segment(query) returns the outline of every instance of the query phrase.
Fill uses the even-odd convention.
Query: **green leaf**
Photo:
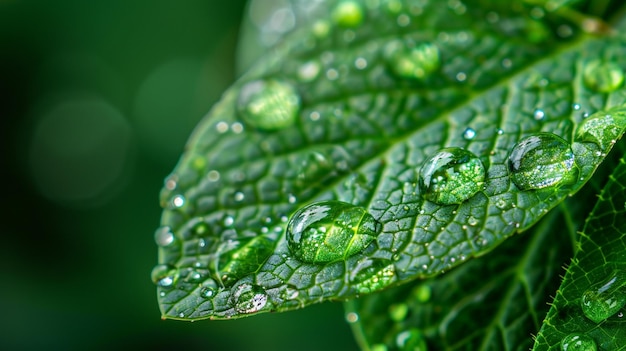
[[[626,311],[626,240],[626,198],[626,158],[623,157],[610,177],[585,225],[574,257],[569,267],[536,340],[533,350],[560,350],[563,339],[571,335],[584,335],[596,345],[598,350],[626,350],[626,320],[623,315]]]
[[[528,233],[509,239],[489,254],[470,261],[438,277],[412,283],[345,303],[347,320],[353,322],[352,327],[363,349],[375,350],[385,348],[389,350],[410,350],[404,346],[406,332],[413,330],[434,350],[528,350],[532,344],[530,333],[537,331],[548,308],[544,299],[558,287],[558,275],[561,263],[571,256],[572,246],[554,244],[570,242],[570,233],[566,230],[554,232],[553,227],[567,228],[569,216],[555,209]]]
[[[162,226],[155,235],[159,250],[159,264],[153,272],[163,317],[188,320],[237,318],[263,312],[289,310],[328,300],[344,300],[420,278],[435,276],[497,247],[514,233],[531,227],[555,206],[584,185],[626,128],[622,66],[626,68],[625,37],[617,34],[593,37],[579,30],[558,11],[536,19],[525,2],[475,1],[393,1],[332,1],[320,5],[321,17],[310,25],[297,28],[235,83],[196,128],[179,162],[161,192]],[[341,201],[341,209],[314,212],[325,216],[324,225],[315,228],[312,240],[285,232],[303,206],[320,201]],[[336,250],[296,256],[294,246],[314,242],[326,233],[341,233],[341,241],[329,236],[320,245],[337,245]],[[345,213],[360,213],[365,222]]]

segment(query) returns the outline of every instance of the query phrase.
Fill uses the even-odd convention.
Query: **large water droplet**
[[[251,283],[242,283],[234,286],[231,290],[230,303],[238,313],[246,314],[258,312],[266,306],[268,299],[268,295],[262,287]]]
[[[396,344],[400,351],[427,350],[425,340],[422,334],[417,328],[412,328],[401,332],[396,335]]]
[[[284,81],[275,79],[268,79],[249,82],[241,88],[240,94],[238,100],[238,112],[246,123],[255,128],[268,131],[277,130],[290,126],[295,122],[300,106],[300,98],[295,88],[290,84]]]
[[[577,179],[578,170],[575,166],[574,161],[574,156],[569,143],[555,134],[547,133],[539,133],[527,137],[518,142],[514,147],[511,152],[508,160],[508,164],[512,180],[517,187],[522,190],[539,189],[573,182]]]
[[[478,157],[469,151],[459,148],[454,147],[441,150],[426,160],[419,172],[419,183],[421,192],[427,200],[444,205],[455,204],[459,204],[465,201],[474,195],[483,188],[485,177],[485,169],[482,163]]]
[[[586,317],[595,322],[598,323],[614,315],[626,305],[626,273],[617,271],[608,279],[593,286],[584,292],[581,301],[582,310]]]
[[[157,245],[161,247],[165,247],[169,246],[173,244],[175,240],[175,237],[171,230],[172,229],[168,226],[164,226],[160,227],[156,230],[154,235],[154,239]]]
[[[154,284],[161,287],[169,287],[173,286],[176,281],[178,277],[178,273],[175,267],[165,264],[159,264],[154,267],[151,273],[151,278]]]
[[[358,2],[348,0],[339,2],[332,12],[332,17],[335,23],[341,27],[350,28],[358,27],[363,21],[364,15],[364,10]]]
[[[430,43],[422,43],[416,46],[411,42],[399,40],[395,40],[386,45],[384,54],[390,68],[398,76],[411,79],[423,79],[440,67],[440,55],[438,47],[434,44]]]
[[[619,138],[622,130],[626,127],[626,114],[622,111],[608,111],[611,113],[603,112],[599,112],[590,116],[579,125],[576,132],[576,141],[583,142],[591,142],[596,144],[604,151],[608,151],[609,147],[616,142],[617,138]]]
[[[589,88],[596,91],[606,93],[614,91],[622,85],[624,81],[624,72],[618,64],[614,62],[599,60],[595,60],[586,64],[583,71],[583,80],[585,85]]]
[[[330,262],[347,258],[364,249],[369,243],[373,241],[381,229],[381,225],[364,208],[340,201],[323,201],[310,204],[296,211],[291,217],[287,226],[287,238],[290,250],[295,257],[305,262],[316,263]]]
[[[591,337],[581,333],[572,333],[563,338],[561,342],[561,351],[597,351],[597,346],[595,342]]]

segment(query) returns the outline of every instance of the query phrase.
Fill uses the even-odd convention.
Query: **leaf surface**
[[[580,237],[575,255],[569,267],[536,340],[533,350],[561,350],[563,339],[571,335],[583,335],[592,339],[598,350],[626,350],[626,321],[624,317],[626,296],[626,212],[626,158],[622,158],[610,177],[585,225]],[[586,315],[584,305],[593,301],[584,302],[583,295],[605,289],[605,294],[601,297],[607,304],[616,306],[614,311],[602,309],[603,317],[596,314]]]
[[[237,318],[261,312],[290,310],[326,300],[344,300],[415,279],[435,276],[469,259],[486,254],[516,232],[526,229],[586,183],[626,127],[623,82],[601,91],[602,83],[585,69],[591,64],[611,62],[626,68],[625,37],[617,34],[594,37],[581,32],[561,16],[550,14],[536,20],[525,2],[503,3],[499,1],[381,1],[325,2],[320,19],[291,32],[228,90],[195,130],[180,160],[161,191],[162,225],[155,234],[159,250],[159,264],[153,272],[163,317],[176,319]],[[302,205],[325,200],[338,200],[364,208],[380,224],[380,233],[363,250],[342,260],[322,263],[305,262],[295,257],[284,236],[289,219]],[[522,190],[510,179],[508,159],[515,145],[524,138],[548,132],[561,138],[571,149],[572,163],[556,163],[572,168],[576,176],[564,183],[535,190]],[[419,182],[420,169],[434,153],[449,147],[463,148],[479,158],[487,173],[480,190],[459,204],[443,205],[427,200]],[[259,105],[242,104],[256,87],[274,88]],[[406,71],[402,58],[390,52],[419,48]],[[250,119],[250,111],[265,115],[261,125]],[[287,119],[295,108],[295,121]]]

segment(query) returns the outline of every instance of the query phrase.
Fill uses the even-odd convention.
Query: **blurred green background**
[[[339,303],[328,303],[285,314],[266,314],[234,321],[187,323],[161,320],[150,272],[158,257],[152,234],[159,224],[158,194],[166,175],[172,170],[192,129],[236,77],[236,53],[240,24],[247,12],[244,0],[130,1],[126,0],[54,1],[0,0],[0,141],[2,148],[2,244],[0,248],[3,275],[0,292],[0,350],[60,349],[67,350],[101,350],[128,347],[136,349],[219,350],[353,350],[357,349]]]

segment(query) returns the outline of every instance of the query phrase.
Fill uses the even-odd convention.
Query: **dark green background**
[[[0,0],[0,141],[2,149],[1,235],[0,256],[3,269],[0,287],[0,349],[112,349],[124,346],[136,349],[219,350],[350,350],[356,347],[339,303],[321,304],[301,311],[222,322],[201,321],[193,323],[160,320],[155,289],[148,275],[157,260],[153,234],[159,223],[158,193],[165,177],[173,168],[191,130],[235,77],[235,54],[240,22],[245,12],[245,1],[122,1],[50,1]]]

